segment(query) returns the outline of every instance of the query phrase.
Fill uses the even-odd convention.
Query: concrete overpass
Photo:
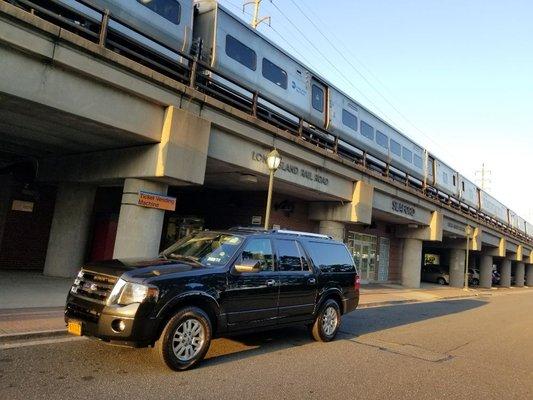
[[[266,191],[268,171],[263,156],[274,147],[281,152],[284,164],[277,174],[276,191],[280,206],[272,222],[285,228],[306,227],[350,242],[370,281],[399,282],[409,287],[418,287],[424,246],[444,249],[450,253],[450,285],[463,285],[467,226],[474,228],[470,247],[481,270],[481,285],[490,286],[493,265],[497,259],[502,273],[502,285],[510,286],[512,269],[517,285],[523,285],[526,265],[528,285],[533,285],[533,255],[531,242],[512,234],[375,171],[341,157],[110,50],[0,0],[0,163],[5,166],[21,160],[36,160],[39,166],[37,183],[55,188],[55,200],[48,231],[44,271],[49,275],[70,276],[91,256],[89,248],[95,236],[94,215],[96,206],[105,208],[106,188],[121,188],[118,218],[112,253],[114,257],[152,257],[159,252],[163,229],[170,224],[164,210],[138,206],[139,191],[176,195],[178,208],[190,210],[196,192],[202,198],[233,193],[242,201],[256,198],[253,193]],[[0,249],[11,248],[9,221],[17,221],[15,202],[24,197],[24,189],[17,189],[12,175],[2,175],[0,223]],[[262,201],[250,200],[257,210],[264,206]],[[291,203],[297,205],[303,212],[290,211]],[[216,212],[223,215],[226,211],[223,204]]]

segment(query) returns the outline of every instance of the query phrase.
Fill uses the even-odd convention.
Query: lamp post
[[[464,273],[464,290],[468,290],[469,285],[468,282],[468,272],[469,260],[469,256],[470,238],[472,234],[472,227],[468,224],[465,229],[466,239],[467,239],[466,246],[465,268]]]
[[[281,157],[279,153],[275,148],[267,155],[266,162],[270,172],[267,202],[265,220],[264,227],[266,231],[269,227],[269,224],[271,207],[273,187],[274,174],[279,167],[281,162]]]

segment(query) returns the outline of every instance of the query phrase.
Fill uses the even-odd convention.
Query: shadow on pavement
[[[462,300],[455,300],[390,306],[357,310],[344,316],[338,338],[354,338],[358,336],[430,319],[468,311],[486,305],[486,301],[478,299],[464,299]],[[233,337],[228,339],[218,339],[213,341],[207,358],[199,367],[235,360],[313,343],[313,342],[305,326]]]

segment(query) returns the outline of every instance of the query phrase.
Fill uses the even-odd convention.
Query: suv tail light
[[[361,281],[359,276],[357,275],[356,274],[354,285],[355,290],[360,290],[361,285]]]

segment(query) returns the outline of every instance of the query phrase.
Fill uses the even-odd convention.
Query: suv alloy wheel
[[[316,317],[314,322],[311,326],[311,334],[316,341],[328,342],[334,339],[340,326],[341,320],[341,315],[338,303],[332,299],[328,299],[322,306]]]
[[[156,349],[162,359],[168,367],[174,370],[179,371],[185,370],[191,368],[203,359],[209,348],[212,335],[212,327],[208,316],[204,311],[196,307],[188,307],[180,310],[169,320],[156,344]]]

